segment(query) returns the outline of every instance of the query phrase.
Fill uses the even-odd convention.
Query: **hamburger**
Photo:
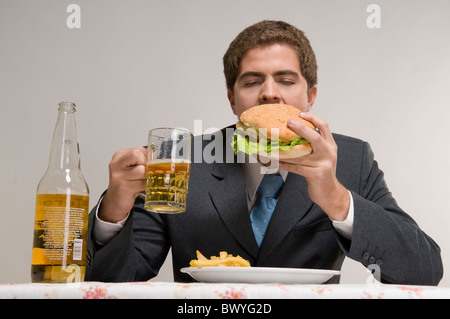
[[[301,118],[299,115],[300,110],[294,106],[282,104],[265,104],[252,107],[242,113],[236,125],[236,131],[232,143],[235,153],[239,151],[249,154],[256,154],[265,157],[280,159],[298,158],[310,154],[313,150],[311,144],[304,138],[287,126],[288,119],[294,119],[315,130],[316,128],[312,123]]]

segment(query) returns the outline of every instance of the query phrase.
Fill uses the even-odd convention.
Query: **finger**
[[[127,181],[142,181],[146,180],[146,167],[143,165],[138,165],[131,167],[127,168],[127,171],[125,176],[124,176]]]
[[[317,165],[313,164],[315,163],[316,157],[316,153],[313,152],[313,153],[296,158],[292,158],[280,159],[279,162],[281,164],[285,163],[294,164],[300,164],[300,165],[313,167]]]
[[[300,165],[297,163],[287,162],[285,161],[281,162],[280,160],[279,164],[279,168],[286,171],[293,173],[298,174],[302,176],[307,177],[311,174],[311,171],[315,168],[314,166],[304,165]]]
[[[125,155],[124,160],[128,167],[131,167],[139,165],[146,165],[147,161],[147,151],[145,148],[141,147],[137,147],[128,150]]]
[[[330,137],[332,140],[332,136],[331,131],[327,122],[318,116],[312,113],[310,113],[300,112],[300,117],[314,124],[319,131],[319,134],[329,141]]]
[[[145,170],[146,166],[147,152],[145,148],[141,147],[118,151],[114,155],[109,165],[110,179],[110,184],[115,185],[120,185],[125,182],[127,184],[131,182],[131,184],[126,187],[140,188],[139,189],[143,188],[142,184],[145,183]],[[139,185],[132,185],[137,184]]]
[[[128,167],[132,167],[138,165],[145,165],[147,160],[147,150],[141,146],[134,148],[123,150],[118,151],[114,154],[110,164],[113,168],[118,169],[123,169]]]
[[[287,125],[293,130],[301,136],[309,141],[313,146],[314,147],[319,142],[320,138],[320,134],[306,125],[294,119],[290,119],[287,121]]]

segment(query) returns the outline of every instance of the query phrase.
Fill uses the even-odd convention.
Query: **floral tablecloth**
[[[442,287],[416,286],[386,285],[382,284],[370,285],[352,285],[346,284],[324,285],[292,285],[270,284],[234,284],[189,283],[155,282],[119,283],[83,282],[84,283],[60,284],[0,284],[0,299],[7,299],[17,298],[32,299],[38,298],[43,299],[136,299],[142,298],[151,299],[169,298],[174,299],[289,299],[293,298],[326,299],[332,298],[337,299],[412,299],[442,298],[450,299],[450,288]]]

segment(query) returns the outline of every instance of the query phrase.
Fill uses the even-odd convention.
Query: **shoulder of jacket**
[[[358,145],[367,144],[367,142],[358,138],[353,137],[336,133],[332,133],[334,139],[337,144],[339,145],[339,143],[346,143]]]

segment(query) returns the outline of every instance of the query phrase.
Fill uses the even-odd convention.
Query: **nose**
[[[271,79],[267,79],[263,85],[261,87],[261,93],[259,99],[259,104],[284,103],[282,101],[282,97],[278,88],[277,84]]]

